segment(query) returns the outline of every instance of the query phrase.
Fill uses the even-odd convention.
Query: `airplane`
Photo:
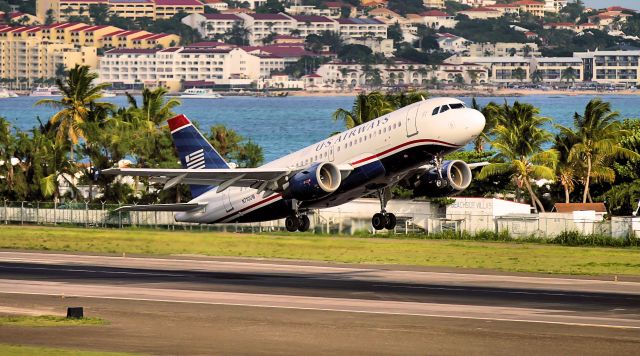
[[[466,106],[462,101],[451,98],[431,98],[415,103],[335,135],[256,168],[237,168],[234,163],[225,161],[185,115],[179,115],[167,120],[183,169],[113,168],[102,170],[100,174],[150,177],[152,182],[164,184],[163,190],[181,184],[189,184],[193,199],[186,203],[124,206],[120,211],[172,211],[176,221],[207,224],[260,222],[285,218],[286,231],[307,231],[311,226],[307,215],[310,210],[337,206],[364,196],[376,194],[380,202],[380,212],[372,216],[372,227],[377,230],[392,229],[396,226],[396,215],[385,210],[393,189],[397,184],[413,189],[416,196],[443,197],[458,194],[470,185],[472,178],[471,169],[484,164],[468,164],[460,160],[446,161],[443,156],[463,147],[480,135],[486,123],[482,113]]]

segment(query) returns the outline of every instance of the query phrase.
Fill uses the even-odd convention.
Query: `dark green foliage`
[[[606,235],[599,234],[583,235],[576,231],[564,231],[549,241],[549,243],[567,246],[589,246],[612,247],[635,247],[640,246],[640,239],[634,237],[616,238]]]
[[[284,12],[284,8],[285,8],[282,2],[278,0],[267,0],[265,4],[261,5],[256,8],[256,12],[259,13],[277,13]]]
[[[350,44],[342,47],[338,53],[338,57],[345,62],[366,63],[370,62],[372,51],[369,47],[363,45],[355,44]]]
[[[284,72],[296,78],[298,78],[308,74],[315,73],[316,71],[321,65],[330,61],[330,57],[314,57],[304,56],[296,62],[288,64],[285,68]]]
[[[493,43],[500,42],[509,42],[524,43],[529,42],[523,33],[515,30],[510,27],[513,24],[505,17],[494,19],[483,20],[477,19],[471,19],[461,15],[457,17],[459,21],[455,28],[448,31],[454,34],[465,38],[474,42],[489,42]]]
[[[420,13],[426,10],[422,0],[389,0],[387,8],[398,13],[402,15],[406,15],[408,13]]]

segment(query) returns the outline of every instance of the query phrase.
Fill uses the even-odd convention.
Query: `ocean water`
[[[186,115],[191,119],[198,122],[205,131],[212,125],[223,124],[233,129],[246,138],[254,141],[263,147],[266,162],[326,138],[332,133],[343,129],[342,123],[332,121],[331,115],[338,108],[350,109],[353,103],[353,97],[292,97],[278,98],[228,97],[218,100],[182,100],[182,104],[175,111]],[[583,112],[585,106],[592,96],[555,96],[538,95],[517,97],[481,97],[477,99],[482,106],[491,101],[499,103],[519,101],[532,104],[540,108],[542,115],[552,118],[554,123],[570,126],[574,112]],[[38,125],[38,117],[44,122],[56,111],[52,108],[34,105],[38,98],[26,97],[0,99],[0,115],[10,121],[14,127],[26,130]],[[605,95],[602,99],[611,102],[614,110],[619,111],[621,118],[640,118],[640,96],[627,96]],[[126,98],[122,96],[104,99],[122,107],[127,105]],[[470,105],[471,97],[459,98]]]

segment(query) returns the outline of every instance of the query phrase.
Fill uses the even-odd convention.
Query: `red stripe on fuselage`
[[[430,139],[421,139],[419,140],[415,140],[406,142],[402,144],[388,149],[380,153],[369,156],[350,163],[353,166],[382,156],[393,151],[407,146],[412,144],[419,143],[436,143],[449,146],[456,147],[461,147],[461,146],[442,141]]]
[[[212,223],[216,223],[221,222],[228,219],[233,216],[241,213],[248,210],[261,204],[266,203],[279,197],[281,197],[281,194],[276,194],[258,202],[253,204],[238,211],[227,215],[222,218],[219,219]]]
[[[180,128],[190,124],[189,120],[185,115],[181,114],[168,120],[169,127],[171,132],[175,131]]]

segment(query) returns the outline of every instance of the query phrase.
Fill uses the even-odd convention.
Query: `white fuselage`
[[[391,158],[415,147],[427,145],[435,146],[443,153],[451,152],[465,145],[477,137],[483,130],[485,123],[483,115],[475,110],[461,106],[462,102],[456,99],[446,98],[435,98],[418,102],[346,131],[340,133],[266,164],[262,167],[290,167],[294,169],[302,169],[318,162],[330,162],[336,165],[348,164],[357,169],[373,162]],[[221,222],[232,222],[256,210],[282,201],[283,197],[279,194],[266,195],[251,188],[241,188],[233,187],[218,193],[213,188],[190,202],[207,202],[206,208],[195,212],[182,212],[175,215],[176,221],[183,221],[204,223]],[[386,182],[391,185],[402,178],[403,171],[387,172]],[[347,197],[336,197],[332,200],[334,204],[324,203],[322,207],[338,205],[358,197],[351,194]],[[404,169],[412,169],[428,163],[432,156],[417,159]],[[444,106],[450,108],[443,112],[433,111]]]

